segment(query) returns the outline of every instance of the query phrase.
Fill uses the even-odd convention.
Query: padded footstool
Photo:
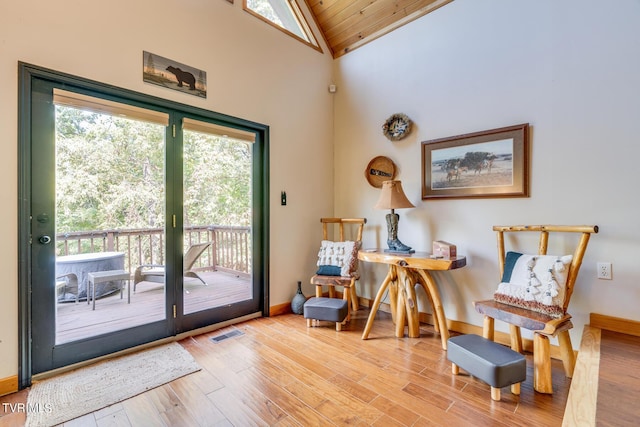
[[[520,395],[520,383],[526,379],[526,361],[523,355],[504,346],[474,334],[451,337],[448,341],[447,359],[452,362],[452,373],[457,376],[460,367],[472,375],[491,385],[491,398],[496,401],[500,401],[500,389],[511,384],[511,393]]]
[[[348,305],[347,301],[343,299],[319,297],[313,297],[306,301],[303,307],[304,314],[304,318],[307,319],[307,327],[311,327],[314,320],[319,321],[327,321],[336,322],[336,331],[341,331],[342,322],[344,321],[348,313]]]

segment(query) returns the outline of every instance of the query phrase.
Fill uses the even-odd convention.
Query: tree
[[[56,111],[56,232],[66,232],[108,229],[163,227],[165,215],[165,126],[67,107],[57,106]],[[249,144],[222,137],[184,131],[183,182],[185,224],[198,225],[250,225],[251,148]]]

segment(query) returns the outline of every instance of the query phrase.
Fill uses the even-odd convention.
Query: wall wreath
[[[412,122],[409,117],[404,114],[400,113],[396,113],[389,117],[383,125],[382,127],[383,133],[389,140],[393,141],[397,141],[402,139],[405,137],[411,132]]]

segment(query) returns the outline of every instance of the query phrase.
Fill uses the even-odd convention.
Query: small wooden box
[[[434,256],[438,257],[449,258],[455,258],[457,255],[457,251],[456,246],[450,243],[443,241],[434,241],[432,251]]]

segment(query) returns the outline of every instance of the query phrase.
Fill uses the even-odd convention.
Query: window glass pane
[[[253,14],[282,29],[316,48],[320,47],[313,34],[296,1],[297,0],[245,0],[245,9],[253,13]]]
[[[211,124],[184,119],[185,124],[183,153],[184,231],[184,313],[189,314],[253,299],[252,282],[252,192],[252,156],[253,143],[246,140],[233,138],[228,135],[239,131],[230,128],[224,129]],[[215,133],[224,130],[224,135]]]
[[[56,138],[55,142],[56,252],[56,345],[71,342],[158,321],[165,319],[164,275],[143,275],[147,281],[136,283],[120,277],[113,280],[98,279],[91,285],[89,275],[99,273],[117,278],[116,271],[124,271],[128,277],[139,276],[136,272],[146,264],[165,264],[165,125],[149,119],[155,112],[141,110],[122,118],[118,112],[137,110],[129,105],[111,102],[108,110],[92,106],[110,104],[78,94],[66,98],[83,102],[60,103],[56,98],[55,117]],[[78,302],[91,300],[93,310]],[[136,119],[130,116],[142,116],[144,121]]]

